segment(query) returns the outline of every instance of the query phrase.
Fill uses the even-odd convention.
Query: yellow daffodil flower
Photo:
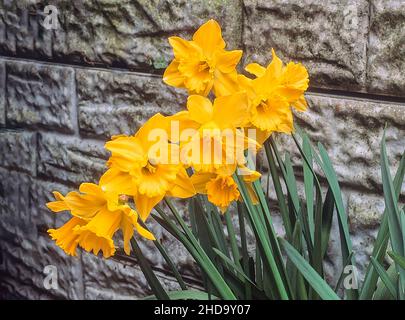
[[[137,211],[138,211],[142,220],[146,220],[154,206],[158,203],[166,196],[172,196],[180,198],[187,198],[193,196],[195,192],[194,188],[184,167],[179,161],[179,152],[177,144],[168,143],[167,129],[167,119],[158,113],[147,121],[138,131],[134,136],[119,136],[106,143],[105,148],[111,152],[111,156],[108,162],[110,168],[103,176],[101,180],[110,190],[120,194],[125,194],[133,196]]]
[[[197,94],[206,96],[213,87],[216,96],[220,96],[230,78],[236,78],[236,73],[235,69],[242,55],[242,50],[226,51],[225,48],[226,45],[221,34],[221,29],[218,23],[213,20],[209,20],[196,31],[191,41],[185,40],[179,37],[169,37],[170,44],[173,48],[174,58],[165,71],[163,81],[169,85],[188,89],[190,94]]]
[[[195,171],[212,172],[222,167],[230,167],[233,172],[237,165],[245,163],[244,151],[250,146],[256,149],[259,147],[255,141],[248,139],[240,129],[246,122],[249,116],[247,98],[245,93],[238,93],[232,95],[219,97],[215,99],[213,105],[208,98],[197,95],[193,95],[188,98],[187,105],[187,111],[182,111],[171,117],[169,117],[170,121],[179,121],[180,131],[186,133],[185,129],[189,129],[190,134],[180,137],[181,153],[181,161],[187,165],[193,167]]]
[[[306,68],[300,64],[290,62],[285,67],[272,49],[273,60],[266,68],[256,63],[253,63],[246,66],[245,70],[257,77],[253,80],[242,75],[237,76],[241,88],[246,91],[249,98],[250,106],[250,120],[253,125],[263,132],[259,135],[267,136],[273,131],[289,133],[293,130],[293,116],[290,107],[291,105],[299,111],[305,111],[307,106],[304,95],[305,90],[308,88],[308,74]]]
[[[206,194],[209,201],[220,209],[222,213],[225,213],[231,203],[240,199],[240,193],[237,184],[232,176],[232,172],[228,172],[221,170],[219,170],[214,173],[206,172],[195,173],[191,178],[197,192],[201,194]],[[252,183],[262,176],[256,171],[251,170],[246,167],[242,166],[238,168],[242,171],[242,177],[246,184],[249,195],[255,205],[258,203],[258,198],[252,187]]]
[[[73,191],[64,196],[58,192],[53,192],[55,200],[46,204],[54,212],[69,211],[72,218],[59,228],[47,230],[50,236],[68,255],[76,256],[78,246],[97,255],[101,251],[105,258],[114,255],[116,250],[113,238],[117,231],[122,231],[125,254],[130,254],[130,242],[135,230],[146,239],[155,240],[154,236],[144,228],[138,218],[145,222],[154,207],[165,197],[188,198],[198,193],[207,195],[209,201],[225,213],[232,202],[241,200],[240,191],[234,178],[236,174],[245,186],[253,205],[259,202],[253,183],[261,176],[259,172],[246,167],[246,150],[256,152],[272,132],[290,133],[293,129],[292,107],[301,112],[308,109],[304,94],[308,87],[308,72],[302,64],[290,62],[285,66],[272,49],[272,62],[266,67],[254,63],[248,64],[245,70],[256,77],[253,79],[237,73],[236,68],[242,56],[242,50],[226,51],[219,24],[213,20],[209,20],[196,31],[190,41],[177,37],[170,37],[169,42],[173,49],[174,58],[165,71],[163,77],[165,84],[188,90],[187,110],[166,117],[158,113],[152,117],[133,135],[116,135],[104,145],[111,154],[107,163],[108,169],[102,176],[98,184],[88,183],[81,184],[78,191]],[[211,103],[211,91],[216,95]],[[253,138],[250,129],[257,133]],[[193,171],[191,178],[186,170]],[[135,210],[129,204],[135,204]]]
[[[98,185],[91,183],[84,183],[80,185],[79,192],[69,192],[66,196],[62,196],[59,192],[54,192],[56,201],[47,203],[47,207],[54,212],[69,211],[73,217],[65,224],[57,229],[50,229],[48,232],[57,245],[70,255],[75,256],[77,245],[88,251],[97,255],[101,249],[105,258],[112,256],[116,251],[113,239],[114,234],[120,229],[122,230],[124,242],[124,250],[129,256],[130,252],[130,247],[129,242],[133,235],[135,227],[141,236],[151,240],[155,240],[153,235],[138,223],[138,215],[136,211],[130,208],[126,202],[127,198],[118,197],[117,194],[110,194],[104,190],[102,185]]]

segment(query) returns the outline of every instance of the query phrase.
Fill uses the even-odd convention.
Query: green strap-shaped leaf
[[[383,260],[388,246],[389,236],[387,210],[385,208],[382,218],[376,240],[375,239],[372,255],[380,264]],[[378,280],[378,275],[373,266],[371,262],[370,262],[367,268],[364,280],[359,299],[364,300],[368,300],[372,298],[374,293],[375,288]],[[405,174],[405,153],[403,153],[393,182],[394,186],[396,199],[398,199],[401,189]]]
[[[149,285],[154,293],[158,299],[163,300],[169,300],[169,297],[158,279],[154,273],[151,266],[144,256],[139,247],[135,239],[131,238],[131,243],[134,253],[138,261],[140,267],[147,280]]]
[[[395,284],[391,282],[389,276],[386,271],[374,257],[371,257],[371,262],[374,266],[382,281],[386,287],[389,291],[392,296],[392,297],[396,299],[397,295],[396,293]]]
[[[319,275],[303,257],[299,253],[294,247],[285,240],[279,237],[279,240],[287,255],[291,261],[296,267],[307,281],[311,287],[315,290],[322,299],[327,300],[340,300],[339,298],[329,285]]]
[[[389,169],[388,157],[387,156],[385,140],[385,129],[384,131],[383,138],[381,143],[382,175],[383,187],[386,210],[388,218],[388,222],[390,237],[391,246],[394,253],[403,256],[405,255],[404,244],[405,230],[402,230],[402,226],[400,218],[400,213],[393,183]],[[400,296],[404,296],[405,286],[405,269],[397,267],[400,279]]]

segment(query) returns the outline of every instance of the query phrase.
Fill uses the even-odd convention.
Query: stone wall
[[[104,168],[107,155],[102,143],[113,134],[134,132],[153,113],[171,114],[184,108],[185,93],[162,84],[161,75],[172,56],[167,37],[174,34],[189,38],[198,26],[210,18],[216,18],[223,27],[228,48],[242,48],[245,52],[244,62],[256,61],[267,64],[272,46],[283,60],[301,61],[309,68],[311,84],[307,97],[310,105],[310,112],[296,115],[298,123],[306,129],[313,141],[321,141],[329,151],[345,193],[345,202],[350,218],[354,246],[360,269],[365,265],[384,208],[379,167],[379,145],[383,128],[387,123],[387,142],[391,163],[394,169],[405,147],[405,1],[398,0],[142,0],[34,1],[0,0],[0,298],[85,299],[136,298],[151,293],[135,260],[119,252],[113,259],[105,260],[83,252],[78,258],[67,257],[46,235],[46,228],[61,225],[67,216],[51,214],[44,206],[53,190],[66,191],[77,187],[81,181],[97,181]],[[178,243],[156,226],[152,226],[157,237],[168,247],[190,286],[199,287],[198,273],[190,258]],[[146,241],[143,246],[155,270],[168,288],[176,288],[175,283],[163,260]],[[54,31],[43,28],[44,6],[52,4],[58,8],[58,27]],[[58,267],[59,289],[44,289],[44,269],[48,264]],[[332,244],[330,251],[329,273],[340,268],[333,258],[335,250]],[[285,146],[295,152],[288,137],[278,137]]]

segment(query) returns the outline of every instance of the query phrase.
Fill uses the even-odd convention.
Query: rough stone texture
[[[0,279],[0,298],[60,299],[135,299],[151,293],[136,261],[118,249],[115,257],[107,260],[82,252],[77,259],[66,256],[46,234],[47,229],[61,226],[69,217],[68,213],[53,214],[44,205],[52,199],[52,191],[57,190],[64,194],[76,188],[84,181],[97,181],[104,170],[108,153],[103,148],[104,141],[114,134],[132,134],[148,117],[157,112],[171,114],[184,108],[186,93],[164,85],[157,73],[161,73],[173,56],[167,38],[173,34],[190,38],[195,29],[209,18],[217,18],[224,29],[224,37],[230,48],[244,48],[247,62],[269,63],[271,46],[285,60],[302,61],[309,69],[313,92],[308,94],[310,110],[303,114],[296,113],[296,120],[308,133],[313,142],[319,141],[324,144],[335,166],[342,189],[344,205],[349,216],[350,229],[357,265],[361,275],[367,265],[384,207],[381,186],[379,148],[383,127],[387,122],[387,145],[392,173],[396,168],[400,154],[404,151],[405,125],[404,23],[405,9],[402,0],[321,1],[317,0],[209,0],[205,1],[165,0],[112,1],[108,0],[74,1],[61,0],[49,1],[59,9],[59,29],[47,31],[43,26],[45,1],[20,1],[0,0]],[[200,271],[183,246],[153,221],[147,221],[148,227],[163,244],[191,288],[199,288],[201,281]],[[164,260],[151,241],[139,240],[139,245],[167,289],[176,289],[175,282]],[[338,229],[334,224],[325,266],[327,280],[334,284],[341,269]],[[280,150],[289,150],[298,176],[298,193],[303,196],[303,184],[296,151],[290,137],[279,136]],[[44,286],[44,268],[48,265],[57,266],[59,289],[46,290]],[[270,202],[275,231],[282,237],[284,232],[273,189],[270,182]],[[180,201],[175,204],[187,219],[185,201]],[[249,235],[249,250],[254,251],[253,236]],[[403,184],[401,206],[405,201]],[[117,239],[117,246],[122,248],[121,240]],[[267,170],[263,160],[263,172]]]
[[[51,181],[59,181],[73,184],[77,186],[82,182],[98,182],[102,172],[106,170],[105,161],[107,157],[107,152],[103,148],[103,144],[97,141],[83,140],[65,136],[41,134],[38,139],[38,175],[46,177]]]
[[[42,181],[37,179],[32,183],[29,197],[30,205],[30,212],[38,227],[38,232],[45,234],[48,229],[57,227],[61,226],[55,222],[58,221],[65,215],[58,213],[53,213],[46,207],[46,203],[55,200],[52,193],[54,191],[58,191],[64,194],[68,193],[72,189],[67,186],[63,184],[46,181]]]
[[[42,299],[79,299],[83,298],[83,285],[81,275],[81,262],[77,259],[66,259],[63,255],[56,253],[53,245],[49,240],[47,236],[40,235],[34,239],[29,239],[25,237],[18,241],[14,235],[3,230],[2,235],[3,239],[0,245],[3,262],[0,268],[0,272],[2,275],[2,281],[0,285],[1,290],[0,297],[17,299],[21,298]],[[44,272],[46,266],[52,266],[56,267],[57,273],[57,281],[58,287],[46,290],[44,286],[44,281],[47,275]]]
[[[32,146],[35,146],[36,141],[36,137],[34,133],[28,132],[21,130],[0,130],[0,166],[9,169],[15,169],[24,171],[33,174],[35,173],[35,154],[32,150]]]
[[[164,84],[161,77],[147,75],[122,72],[110,72],[82,70],[76,70],[76,77],[78,96],[79,118],[79,124],[81,132],[90,136],[110,138],[114,134],[132,134],[150,117],[158,112],[166,115],[174,113],[181,110],[185,105],[186,98],[184,91],[176,90]]]
[[[186,0],[166,1],[168,0],[117,1],[101,0],[83,1],[77,0],[73,1],[61,0],[59,1],[36,1],[36,5],[24,5],[25,1],[3,1],[0,10],[1,19],[0,30],[0,53],[11,55],[20,55],[25,56],[101,65],[123,66],[138,69],[152,70],[165,68],[172,53],[166,37],[175,34],[181,34],[185,36],[191,36],[194,29],[210,18],[216,18],[221,22],[225,29],[224,33],[231,47],[235,48],[241,44],[241,23],[242,11],[241,0],[212,0],[208,1]],[[50,3],[55,5],[58,9],[59,27],[54,30],[47,30],[41,25],[44,18],[43,8]]]
[[[245,0],[244,4],[246,9],[244,35],[244,43],[246,51],[245,62],[257,62],[267,65],[271,58],[271,48],[275,49],[277,54],[283,59],[302,62],[308,69],[311,76],[310,86],[323,87],[356,90],[362,89],[365,85],[366,67],[366,55],[368,24],[368,14],[369,6],[366,0],[353,1],[347,0],[330,0],[326,1],[312,0],[278,0],[274,1],[258,0]]]
[[[5,116],[6,116],[5,111],[5,84],[6,76],[5,69],[5,65],[3,61],[0,61],[0,128],[4,126],[5,126],[6,119]]]
[[[83,264],[85,269],[84,277],[85,291],[85,299],[134,299],[153,294],[135,259],[131,258],[116,256],[116,258],[106,260],[84,252],[82,255]],[[158,278],[167,290],[179,290],[178,284],[172,278],[160,272],[155,270]],[[199,288],[197,285],[193,288]]]
[[[405,96],[405,79],[403,71],[405,67],[405,2],[400,0],[371,0],[371,20],[369,40],[368,57],[368,85],[371,91],[386,94],[392,94],[398,96]]]
[[[72,91],[74,83],[73,68],[67,68],[30,63],[12,62],[8,61],[6,65],[7,69],[7,94],[6,98],[7,108],[7,122],[11,125],[29,127],[41,127],[69,132],[73,131],[74,125],[73,111],[74,105]]]
[[[50,219],[45,219],[45,216],[39,216],[30,208],[39,206],[32,203],[34,195],[38,190],[30,177],[26,174],[0,169],[0,215],[1,219],[0,230],[0,254],[1,258],[0,271],[2,280],[0,284],[0,298],[32,298],[36,299],[69,298],[81,298],[82,286],[81,279],[76,279],[80,274],[80,264],[59,254],[56,254],[55,249],[48,237],[43,235],[43,227],[45,223],[49,225]],[[46,265],[53,265],[57,267],[59,288],[53,291],[45,291],[43,283],[45,276],[43,270]]]
[[[321,142],[328,151],[339,179],[344,184],[357,188],[380,193],[382,189],[380,158],[380,144],[385,124],[387,125],[386,135],[387,149],[392,168],[396,168],[400,158],[405,148],[404,144],[405,138],[405,114],[403,105],[385,102],[375,102],[322,95],[308,94],[309,110],[304,113],[296,113],[296,119],[298,124],[305,129],[314,143]],[[289,136],[279,135],[281,148],[288,149],[293,153],[293,163],[300,163],[299,151],[293,145],[293,140]],[[402,188],[405,192],[405,183]]]
[[[19,235],[21,237],[25,232],[30,230],[31,226],[29,207],[29,195],[31,179],[27,174],[14,172],[10,170],[0,169],[0,202],[1,228],[13,234]]]

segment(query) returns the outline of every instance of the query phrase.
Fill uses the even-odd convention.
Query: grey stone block
[[[368,14],[369,6],[367,1],[331,0],[326,1],[310,0],[277,0],[273,1],[259,0],[244,0],[246,11],[244,23],[244,37],[243,41],[246,49],[245,63],[256,62],[267,65],[271,58],[271,48],[274,48],[282,60],[286,62],[291,60],[301,62],[308,68],[311,86],[355,90],[363,90],[365,85],[367,36],[368,30]]]
[[[25,238],[20,242],[3,241],[0,245],[0,251],[3,259],[3,263],[1,267],[2,274],[5,274],[2,282],[1,287],[6,287],[10,295],[24,298],[37,299],[83,299],[83,287],[81,261],[78,257],[74,258],[61,255],[55,251],[55,246],[49,237],[40,235],[35,239],[29,239]],[[57,274],[57,288],[46,289],[44,281],[47,275],[44,271],[46,266],[55,266]]]
[[[171,35],[177,35],[190,36],[197,29],[199,25],[211,18],[219,19],[225,30],[224,34],[232,48],[240,45],[242,24],[241,22],[242,12],[241,0],[206,1],[186,0],[167,1],[163,0],[143,1],[134,2],[129,0],[119,1],[96,0],[92,1],[74,1],[60,0],[52,2],[58,9],[59,26],[54,30],[48,30],[41,26],[45,16],[42,10],[49,2],[39,1],[28,6],[21,2],[3,2],[0,8],[1,21],[0,28],[0,53],[17,56],[25,56],[68,61],[75,63],[120,66],[151,71],[164,68],[171,58],[171,51],[167,38]]]
[[[403,71],[405,68],[405,47],[404,43],[405,33],[405,2],[400,0],[372,0],[371,3],[370,31],[368,51],[368,79],[367,79],[369,91],[397,96],[405,96],[405,76]]]
[[[35,175],[36,143],[36,135],[33,133],[21,130],[6,130],[4,129],[0,131],[0,167],[19,170]]]
[[[387,123],[386,138],[388,155],[392,170],[397,167],[401,156],[404,151],[405,129],[405,118],[404,107],[398,104],[327,96],[312,94],[308,94],[308,101],[310,106],[308,111],[304,113],[296,113],[296,121],[309,135],[313,143],[321,142],[327,150],[341,183],[363,190],[380,194],[382,190],[380,159],[380,145],[384,127]],[[284,135],[279,135],[281,149],[289,149],[293,154],[293,160],[297,165],[300,161],[299,155],[291,137]],[[405,183],[401,189],[405,190]]]
[[[59,221],[59,216],[66,216],[62,213],[55,213],[50,210],[46,207],[46,203],[52,201],[56,201],[52,193],[53,191],[57,191],[65,195],[73,189],[65,185],[48,181],[39,180],[35,179],[31,184],[30,197],[30,210],[36,225],[39,233],[45,233],[50,228],[54,228]],[[61,226],[58,223],[57,227]]]
[[[159,112],[166,115],[170,115],[185,108],[186,96],[184,90],[177,90],[164,84],[162,80],[161,76],[151,76],[140,74],[121,72],[110,72],[106,71],[78,69],[76,72],[79,114],[79,124],[81,133],[99,138],[107,139],[116,134],[134,134],[137,129],[150,117]]]
[[[0,169],[0,272],[2,280],[0,284],[0,297],[13,298],[47,299],[62,298],[79,298],[83,296],[83,291],[80,273],[80,260],[69,260],[55,253],[55,248],[50,238],[45,234],[47,226],[41,224],[50,222],[50,215],[46,218],[37,215],[32,200],[36,191],[34,187],[32,178],[25,174],[8,170]],[[46,290],[43,282],[46,276],[43,272],[46,265],[52,265],[56,267],[58,272],[58,289]]]
[[[49,134],[40,134],[38,142],[38,175],[50,181],[57,181],[66,184],[74,185],[76,188],[83,182],[97,182],[106,169],[105,162],[107,158],[107,152],[103,147],[103,143],[97,141],[80,139],[68,136]]]
[[[125,257],[125,260],[117,256],[114,258],[106,259],[95,256],[84,251],[82,255],[84,273],[85,299],[135,299],[144,297],[153,293],[152,292],[140,268],[137,264],[136,259]],[[175,279],[161,271],[155,270],[155,273],[167,291],[180,289]],[[190,288],[200,289],[199,287],[191,284]]]
[[[31,236],[31,234],[36,233],[36,227],[33,225],[29,208],[29,197],[30,187],[32,180],[27,174],[23,173],[14,172],[10,170],[0,169],[0,226],[2,230],[0,234],[0,238],[5,241],[13,241],[19,239],[20,241],[27,236]]]
[[[71,68],[16,61],[8,61],[6,65],[7,71],[7,123],[17,126],[23,126],[27,127],[53,129],[66,132],[73,132],[76,119],[75,120],[74,101],[74,80],[73,69]]]

